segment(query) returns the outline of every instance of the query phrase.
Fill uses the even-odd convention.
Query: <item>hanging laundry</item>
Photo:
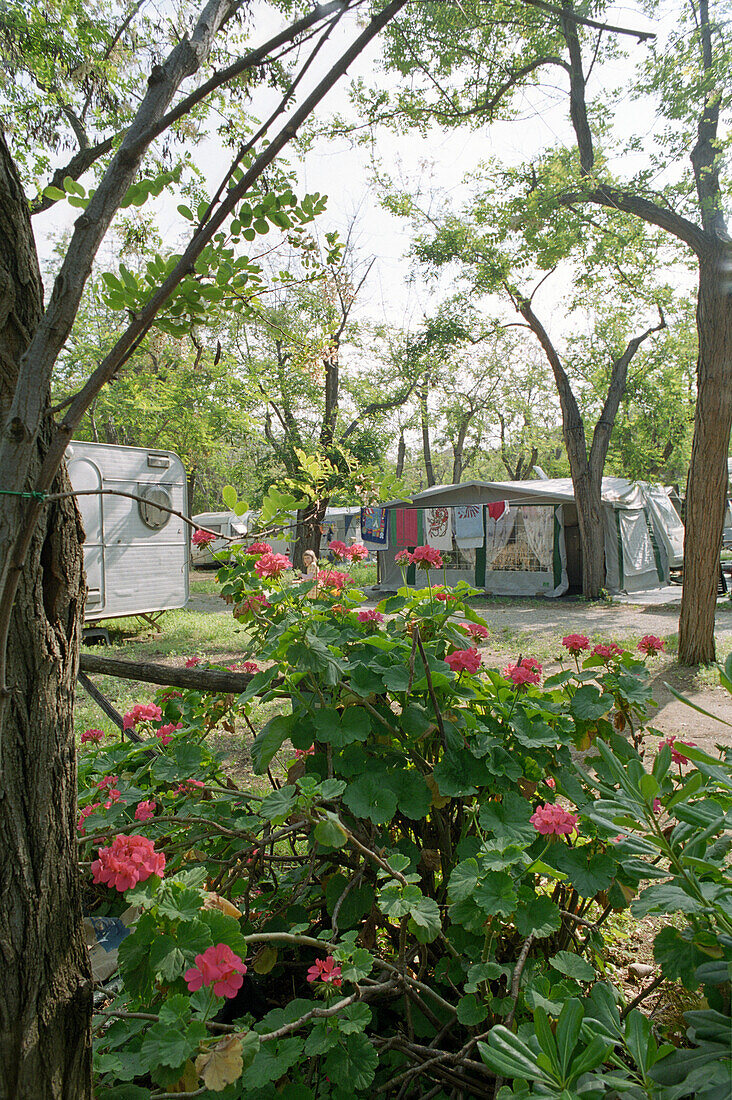
[[[361,531],[361,536],[364,543],[383,550],[388,548],[389,543],[388,534],[388,509],[377,507],[363,507],[360,515]]]
[[[396,510],[396,542],[399,547],[415,547],[418,543],[418,510],[402,508]]]
[[[487,511],[490,518],[496,521],[500,519],[503,515],[509,511],[509,503],[506,499],[502,501],[497,501],[487,505]]]
[[[424,515],[424,536],[426,544],[438,550],[447,552],[452,551],[453,546],[452,533],[451,509],[446,507],[425,508]]]
[[[483,515],[483,506],[478,504],[454,506],[453,513],[456,543],[462,549],[475,549],[483,546],[484,540]]]

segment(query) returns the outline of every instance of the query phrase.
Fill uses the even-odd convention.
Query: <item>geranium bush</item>
[[[222,566],[218,576],[260,669],[239,699],[167,692],[135,724],[149,735],[141,745],[92,740],[80,757],[82,858],[89,867],[89,906],[101,914],[138,906],[139,916],[119,952],[120,986],[96,1018],[99,1097],[133,1100],[189,1095],[264,1100],[368,1096],[593,1096],[704,1097],[720,1076],[687,1068],[637,1008],[625,1012],[619,993],[603,981],[603,926],[612,912],[683,913],[684,926],[668,923],[655,939],[656,958],[664,976],[705,990],[709,1007],[690,1020],[696,1051],[718,1050],[728,1018],[732,928],[727,854],[732,768],[691,745],[663,745],[646,723],[651,694],[645,661],[613,646],[570,645],[571,666],[545,680],[539,662],[523,655],[503,671],[486,668],[475,645],[487,627],[469,605],[468,585],[401,591],[364,616],[363,597],[332,569],[316,582],[290,584],[259,547]],[[277,702],[279,712],[255,735],[250,752],[259,783],[239,790],[209,747],[207,736],[219,722],[250,721],[254,700]],[[431,554],[422,553],[424,569],[438,568]],[[688,763],[673,766],[674,748]]]

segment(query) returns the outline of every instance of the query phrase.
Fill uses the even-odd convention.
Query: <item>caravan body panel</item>
[[[67,464],[72,486],[76,491],[103,489],[127,492],[148,498],[143,502],[123,497],[103,495],[79,496],[77,500],[85,531],[84,560],[88,589],[85,621],[91,621],[175,609],[186,605],[189,593],[188,570],[188,530],[183,520],[156,507],[156,503],[186,513],[186,478],[182,461],[175,453],[167,451],[74,441],[67,451]]]

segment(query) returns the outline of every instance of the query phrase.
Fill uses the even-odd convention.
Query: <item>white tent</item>
[[[410,528],[410,538],[414,539],[414,515],[406,526],[400,519],[404,514],[417,512],[417,544],[430,543],[426,532],[435,509],[447,510],[453,536],[441,545],[448,585],[463,580],[492,594],[558,596],[581,585],[581,549],[574,492],[571,478],[513,482],[472,481],[454,485],[436,486],[415,495],[412,499],[389,503],[389,547],[378,552],[379,571],[377,589],[391,592],[403,584],[402,571],[393,559],[397,551],[404,548],[404,530]],[[683,564],[683,527],[664,487],[609,477],[603,479],[602,493],[605,546],[606,588],[611,592],[648,590],[668,583],[669,569]],[[467,506],[482,517],[482,538],[472,540],[472,546],[463,544],[456,534],[456,516]],[[409,568],[407,583],[422,587],[428,583],[426,572]],[[508,507],[497,517],[504,500]]]

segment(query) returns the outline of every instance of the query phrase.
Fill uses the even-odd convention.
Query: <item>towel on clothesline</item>
[[[490,518],[496,521],[500,519],[503,515],[509,511],[509,500],[503,500],[501,501],[497,501],[487,505],[487,511]]]
[[[425,543],[438,550],[448,552],[452,550],[452,532],[451,511],[450,507],[435,507],[424,509],[424,533]]]
[[[418,531],[418,511],[415,509],[400,508],[395,510],[396,528],[396,545],[400,547],[415,547],[418,543],[419,536]]]
[[[377,507],[363,507],[360,515],[361,535],[364,544],[373,546],[382,550],[387,549],[389,545],[388,530],[388,509]]]
[[[456,543],[459,547],[465,549],[472,549],[482,547],[484,542],[483,515],[483,506],[479,504],[467,504],[453,507],[453,513]]]

